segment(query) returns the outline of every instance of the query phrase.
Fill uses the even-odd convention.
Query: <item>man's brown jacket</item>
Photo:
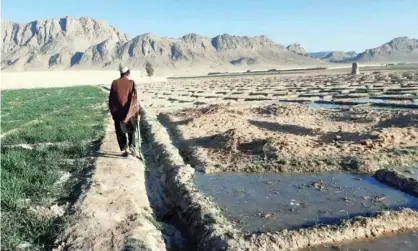
[[[123,121],[126,123],[134,116],[139,115],[139,106],[137,97],[137,93],[134,81],[130,80],[125,77],[121,78],[113,81],[111,87],[108,104],[113,120],[119,121]]]

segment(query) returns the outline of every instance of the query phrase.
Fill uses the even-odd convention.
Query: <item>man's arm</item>
[[[108,105],[109,111],[111,111],[112,103],[112,102],[114,99],[114,82],[112,82],[109,95],[108,101]]]
[[[134,95],[137,97],[137,91],[135,82],[132,80],[133,88],[132,90]]]

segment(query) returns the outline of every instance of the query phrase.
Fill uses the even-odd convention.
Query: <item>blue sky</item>
[[[376,47],[396,37],[403,36],[418,38],[418,0],[255,0],[251,1],[243,0],[158,0],[127,0],[123,1],[99,0],[2,0],[2,19],[20,22],[27,22],[39,19],[68,16],[80,17],[85,16],[102,19],[133,36],[149,32],[162,36],[179,37],[188,33],[196,33],[210,37],[224,33],[236,35],[266,35],[278,43],[285,45],[295,42],[301,43],[308,51],[335,50],[349,50],[362,51],[368,48]]]

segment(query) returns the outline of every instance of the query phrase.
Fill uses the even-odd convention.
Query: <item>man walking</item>
[[[123,153],[124,156],[129,156],[128,149],[133,156],[137,157],[138,155],[135,142],[135,130],[137,130],[137,121],[139,113],[139,107],[137,97],[137,93],[134,81],[129,79],[130,71],[127,67],[122,67],[121,64],[119,68],[120,74],[120,78],[112,82],[109,98],[109,109],[113,118],[116,132],[117,139],[120,149]],[[127,141],[126,133],[129,136]]]

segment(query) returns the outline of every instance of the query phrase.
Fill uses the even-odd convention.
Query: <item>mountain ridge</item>
[[[346,63],[357,61],[361,62],[418,61],[418,40],[405,37],[398,37],[378,47],[356,54],[349,52],[330,52],[319,59],[315,57],[315,53],[306,53],[305,49],[299,43],[293,43],[286,47],[263,35],[257,36],[237,36],[226,33],[211,37],[204,36],[194,33],[189,33],[177,38],[164,37],[151,33],[146,33],[132,37],[103,20],[84,17],[76,18],[68,16],[50,19],[38,20],[27,23],[18,23],[2,19],[2,59],[1,64],[2,70],[47,70],[95,68],[99,69],[108,68],[114,68],[121,63],[131,67],[138,67],[142,68],[146,61],[153,63],[156,68],[179,69],[187,69],[200,68],[209,70],[214,69],[229,69],[285,66],[320,66],[335,62]]]
[[[346,52],[342,51],[332,51],[324,57],[321,59],[330,62],[343,62],[346,60],[354,58],[358,55],[358,53],[354,51],[350,51]]]
[[[411,62],[418,62],[418,39],[410,38],[406,36],[402,36],[393,39],[385,43],[380,46],[370,49],[368,49],[351,59],[346,60],[350,62],[353,61],[370,62],[378,60],[381,62],[400,62],[404,61]]]
[[[333,62],[334,60],[332,59],[336,57],[347,58],[352,58],[358,55],[358,53],[354,51],[319,51],[317,52],[307,52],[309,53],[306,53],[312,57],[328,61]],[[340,61],[342,59],[336,59],[336,61]]]
[[[412,38],[405,36],[400,36],[402,37],[397,37],[375,48],[367,49],[363,52],[359,53],[352,51],[345,52],[343,51],[333,51],[315,52],[309,53],[307,54],[313,57],[316,57],[322,60],[335,63],[368,62],[392,63],[397,62],[418,62],[418,39]]]
[[[102,20],[83,17],[79,18],[74,18],[68,17],[39,20],[27,23],[17,23],[6,20],[1,20],[2,30],[2,70],[14,69],[31,70],[82,68],[100,68],[113,67],[121,63],[134,67],[142,67],[146,61],[151,61],[156,67],[169,68],[198,67],[213,68],[225,66],[231,67],[239,65],[243,66],[265,64],[271,65],[284,64],[318,64],[317,60],[297,54],[263,35],[257,36],[237,36],[224,33],[211,38],[194,33],[190,33],[178,38],[161,37],[152,33],[146,33],[132,37]]]

